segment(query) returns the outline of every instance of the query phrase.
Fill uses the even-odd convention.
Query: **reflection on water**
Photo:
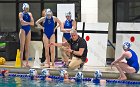
[[[107,83],[106,85],[102,85],[102,86],[97,84],[96,86],[94,83],[90,82],[76,83],[64,83],[57,80],[51,81],[53,82],[48,82],[40,80],[31,80],[28,78],[24,78],[14,77],[16,78],[12,77],[14,78],[8,77],[10,78],[4,78],[0,77],[0,87],[139,87],[139,85],[134,85],[134,84],[132,85],[128,84],[130,85],[126,84],[121,84],[111,83],[113,84]]]

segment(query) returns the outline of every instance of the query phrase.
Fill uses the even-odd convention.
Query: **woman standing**
[[[27,3],[23,3],[23,7],[22,5],[23,12],[20,12],[19,14],[19,18],[21,26],[20,33],[19,32],[20,44],[20,57],[22,62],[22,66],[25,66],[28,67],[29,66],[28,62],[29,54],[29,48],[31,37],[31,31],[30,26],[34,26],[34,20],[32,15],[33,14],[29,12],[29,4]],[[25,54],[26,64],[24,65],[23,62],[23,57],[24,47],[25,49]]]
[[[73,29],[76,30],[76,21],[72,19],[71,18],[72,14],[71,16],[71,12],[68,12],[64,15],[66,16],[66,20],[62,23],[61,30],[61,32],[63,32],[62,42],[65,42],[71,39],[70,31]],[[64,51],[63,46],[61,49],[62,59],[64,62],[64,66],[62,67],[67,67],[68,66],[68,62],[70,54],[68,52]],[[68,47],[69,47],[69,46],[68,45]]]
[[[54,67],[55,55],[55,48],[56,47],[52,46],[51,47],[48,45],[52,42],[55,42],[55,32],[56,30],[61,24],[60,20],[56,17],[52,15],[54,14],[52,12],[49,8],[48,10],[47,8],[45,17],[41,17],[41,18],[37,20],[36,25],[42,29],[43,29],[44,34],[43,35],[43,41],[45,49],[45,52],[46,62],[45,66],[49,68],[50,66],[50,61],[49,48],[50,48],[51,57],[52,65],[52,67]],[[59,23],[58,24],[55,28],[55,22]],[[41,22],[43,22],[43,26],[42,27]]]
[[[65,42],[65,41],[70,39],[71,37],[70,32],[73,28],[75,31],[76,27],[76,21],[72,19],[71,18],[72,14],[71,16],[71,12],[68,12],[65,14],[66,18],[66,19],[64,23],[62,23],[61,32],[63,32],[63,34],[62,41]]]

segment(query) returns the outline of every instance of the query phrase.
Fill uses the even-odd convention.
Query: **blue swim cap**
[[[125,49],[125,50],[130,48],[131,46],[132,45],[128,42],[124,42],[123,45],[123,49]]]

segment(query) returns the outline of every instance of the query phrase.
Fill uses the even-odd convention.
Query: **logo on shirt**
[[[70,26],[70,24],[68,20],[66,23],[66,26]]]
[[[51,20],[48,20],[48,24],[51,24]]]

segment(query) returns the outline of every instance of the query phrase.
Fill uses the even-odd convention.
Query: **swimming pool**
[[[107,80],[107,83],[106,84],[102,84],[102,85],[92,83],[91,79],[90,78],[86,78],[82,79],[85,80],[81,83],[66,83],[59,81],[58,77],[56,76],[51,76],[55,79],[51,82],[47,82],[42,80],[30,80],[28,75],[26,74],[10,74],[8,78],[0,78],[0,87],[140,87],[140,82],[134,81],[127,81],[111,80]],[[40,79],[40,76],[39,77]]]

